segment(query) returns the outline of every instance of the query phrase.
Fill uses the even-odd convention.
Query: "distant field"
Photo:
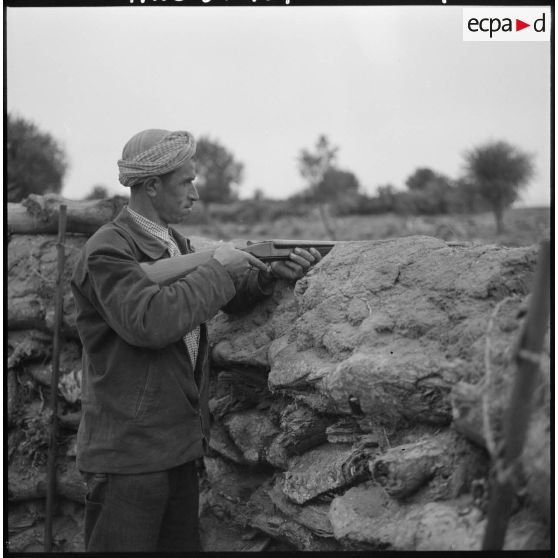
[[[365,240],[389,238],[414,235],[427,235],[449,240],[471,241],[510,246],[521,246],[530,245],[550,236],[550,207],[540,208],[519,208],[509,210],[505,216],[506,231],[500,235],[496,234],[494,218],[491,213],[467,215],[417,216],[404,216],[392,214],[361,216],[331,217],[330,222],[337,240]],[[187,236],[201,236],[221,240],[241,239],[258,240],[277,238],[323,239],[327,237],[317,210],[304,217],[283,217],[277,220],[250,225],[245,223],[220,223],[214,220],[211,224],[185,225],[177,227]]]

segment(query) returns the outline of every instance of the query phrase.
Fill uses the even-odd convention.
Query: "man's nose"
[[[192,201],[196,201],[199,200],[199,195],[196,186],[193,184],[191,184],[191,187],[189,191],[188,196]]]

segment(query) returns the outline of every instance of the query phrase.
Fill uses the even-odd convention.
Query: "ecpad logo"
[[[527,8],[523,7],[498,7],[494,8],[463,8],[463,41],[550,41],[551,17],[550,8],[540,7]]]

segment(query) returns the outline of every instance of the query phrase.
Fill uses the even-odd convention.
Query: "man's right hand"
[[[251,269],[256,268],[265,271],[268,269],[266,264],[251,254],[237,249],[229,242],[218,247],[212,256],[223,265],[230,275],[236,287],[240,285],[242,280]]]

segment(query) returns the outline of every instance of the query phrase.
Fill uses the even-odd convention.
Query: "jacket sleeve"
[[[167,286],[160,286],[148,279],[124,241],[111,243],[105,243],[86,253],[86,271],[83,288],[90,289],[89,299],[106,322],[125,340],[132,345],[153,348],[161,348],[177,341],[201,323],[210,319],[234,297],[236,291],[233,282],[225,268],[216,260],[212,259],[207,263],[200,266],[193,272]]]
[[[273,293],[275,280],[270,283],[264,283],[261,279],[261,275],[258,269],[252,269],[245,277],[236,294],[221,310],[229,314],[239,314],[250,311],[257,303],[267,298]]]

